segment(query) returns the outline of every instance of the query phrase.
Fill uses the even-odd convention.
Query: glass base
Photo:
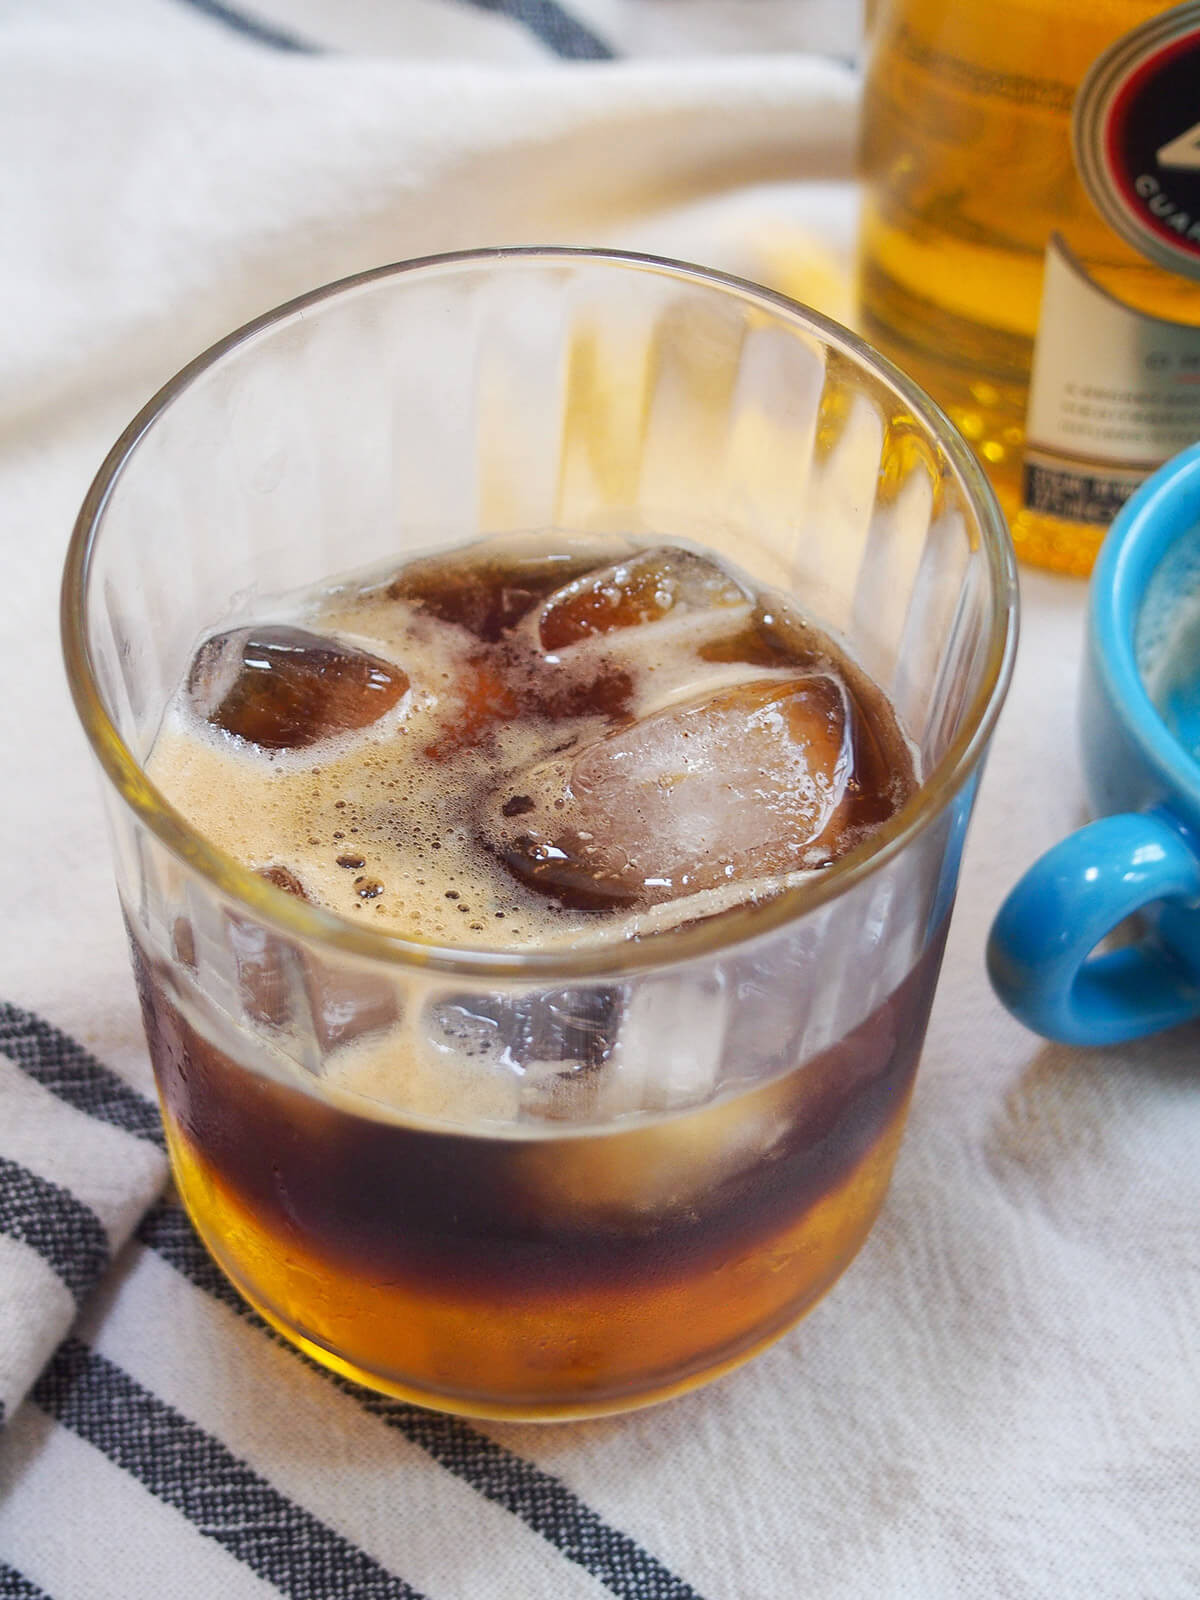
[[[298,1350],[334,1374],[387,1397],[437,1412],[475,1420],[541,1423],[594,1419],[649,1408],[696,1390],[736,1370],[780,1340],[806,1316],[832,1287],[832,1283],[801,1310],[791,1312],[776,1326],[742,1350],[720,1362],[677,1381],[634,1394],[591,1400],[537,1404],[505,1403],[487,1399],[430,1391],[360,1367],[296,1329],[226,1273],[236,1290],[262,1319]]]
[[[285,1340],[316,1363],[342,1378],[386,1396],[433,1411],[482,1420],[532,1422],[585,1420],[651,1407],[706,1385],[750,1361],[796,1326],[830,1291],[865,1243],[884,1201],[900,1132],[897,1125],[886,1142],[883,1179],[866,1210],[860,1211],[856,1236],[832,1273],[802,1297],[789,1303],[774,1319],[755,1328],[744,1341],[671,1376],[667,1381],[650,1380],[642,1387],[563,1396],[501,1399],[493,1395],[437,1389],[397,1374],[361,1365],[328,1345],[248,1285],[228,1261],[220,1244],[203,1226],[189,1197],[187,1164],[174,1166],[176,1191],[197,1234],[217,1267],[248,1306]],[[171,1140],[173,1157],[178,1153],[178,1140]]]

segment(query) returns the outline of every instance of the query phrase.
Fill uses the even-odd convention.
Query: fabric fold
[[[165,1183],[168,1170],[157,1108],[52,1025],[11,1005],[0,1002],[0,1413],[10,1417]]]

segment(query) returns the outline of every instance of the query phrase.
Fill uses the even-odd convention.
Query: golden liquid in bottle
[[[1200,324],[1200,283],[1153,263],[1111,231],[1080,182],[1072,152],[1070,123],[1076,90],[1096,58],[1125,33],[1170,8],[1131,0],[1008,0],[1001,6],[979,0],[878,0],[872,9],[862,154],[865,188],[860,253],[860,324],[866,337],[921,383],[947,411],[983,460],[1011,524],[1019,555],[1037,564],[1077,573],[1087,573],[1106,528],[1034,513],[1021,504],[1025,419],[1047,240],[1058,231],[1094,282],[1131,308],[1176,322]]]

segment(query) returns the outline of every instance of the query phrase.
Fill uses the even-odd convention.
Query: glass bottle
[[[865,336],[929,389],[972,443],[990,473],[1024,559],[1063,570],[1086,573],[1111,517],[1147,473],[1200,435],[1200,3],[1164,7],[1135,0],[876,0],[871,12],[862,150],[865,191],[860,246],[860,322]]]

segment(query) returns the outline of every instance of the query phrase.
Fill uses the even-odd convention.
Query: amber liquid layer
[[[1092,205],[1078,178],[1071,148],[1071,109],[1076,89],[1095,59],[1120,36],[1167,8],[1144,0],[1012,0],[1002,8],[972,0],[880,0],[875,12],[868,74],[862,160],[865,188],[860,254],[860,321],[865,336],[922,384],[945,409],[979,454],[1010,520],[1018,553],[1027,561],[1069,572],[1088,572],[1106,529],[1032,513],[1021,506],[1021,486],[1026,406],[1040,302],[1045,247],[1052,231],[1059,231],[1095,282],[1138,310],[1175,321],[1200,324],[1197,284],[1152,264],[1112,233]]]
[[[839,1044],[776,1080],[667,1120],[554,1136],[483,1135],[411,1126],[322,1097],[319,1083],[290,1085],[251,1071],[190,1024],[149,962],[138,960],[144,1008],[177,1184],[201,1237],[239,1291],[288,1338],[340,1373],[417,1403],[467,1415],[537,1419],[597,1415],[652,1403],[707,1381],[755,1353],[807,1311],[841,1274],[863,1242],[883,1202],[900,1138],[940,956],[938,938],[900,989]]]

